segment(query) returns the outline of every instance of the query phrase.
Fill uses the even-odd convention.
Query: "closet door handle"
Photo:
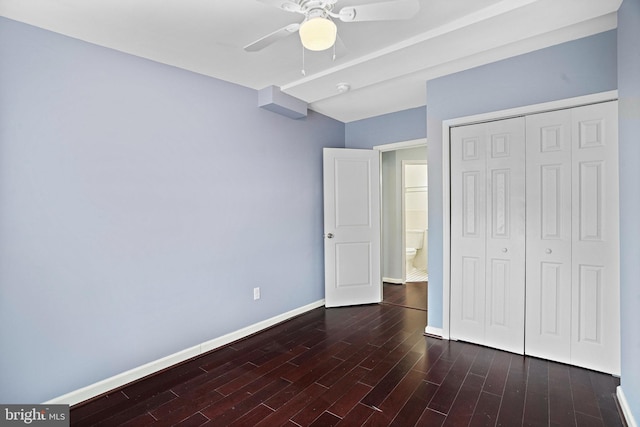
[[[509,250],[507,248],[503,248],[500,250],[504,253],[505,253]]]
[[[549,248],[548,247],[545,251],[546,254],[551,254],[552,252],[553,251]]]

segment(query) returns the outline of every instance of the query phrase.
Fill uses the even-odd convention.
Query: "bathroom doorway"
[[[428,193],[427,176],[427,155],[426,140],[422,139],[374,147],[381,152],[382,196],[381,204],[382,210],[382,252],[383,302],[426,310],[427,292],[427,238],[428,234],[426,197]],[[417,258],[411,256],[414,252],[410,251],[410,266],[407,268],[407,240],[412,240],[418,233],[407,239],[406,229],[413,230],[423,229],[422,243],[413,245]],[[423,175],[421,179],[408,178],[404,167],[408,167],[409,174]],[[409,187],[405,190],[406,180]],[[417,303],[408,303],[411,299]],[[413,276],[417,272],[420,276]]]
[[[404,264],[405,268],[404,275],[405,282],[428,282],[428,177],[428,168],[426,160],[402,160],[402,187],[403,191],[402,204],[404,247]]]

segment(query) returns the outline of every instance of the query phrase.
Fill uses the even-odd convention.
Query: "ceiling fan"
[[[298,31],[303,45],[307,50],[320,51],[332,47],[335,43],[337,35],[337,28],[332,19],[338,19],[343,22],[379,21],[408,19],[414,16],[420,8],[418,0],[396,0],[360,5],[343,7],[334,13],[334,8],[339,0],[256,0],[268,5],[273,6],[285,11],[304,15],[303,21],[299,23],[293,23],[264,36],[244,47],[244,51],[253,52],[258,51]]]

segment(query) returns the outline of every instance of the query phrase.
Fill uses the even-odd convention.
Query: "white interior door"
[[[571,363],[571,350],[572,240],[572,168],[571,113],[569,109],[527,116],[527,225],[526,320],[526,354],[567,363]]]
[[[380,188],[379,151],[370,150],[324,148],[323,153],[324,189],[324,236],[325,262],[325,306],[333,307],[381,302],[382,290],[380,260]]]
[[[451,196],[452,228],[450,333],[452,338],[466,340],[522,354],[524,350],[524,297],[525,253],[524,249],[525,185],[524,118],[506,120],[454,128],[451,137]]]
[[[486,247],[487,261],[485,340],[486,345],[521,354],[524,352],[525,296],[525,141],[524,118],[520,117],[511,119],[487,123],[487,243]]]
[[[483,343],[485,334],[486,232],[486,132],[484,124],[457,127],[451,130],[451,287],[450,338]]]
[[[573,146],[572,249],[573,266],[572,279],[572,327],[571,356],[572,364],[615,374],[620,374],[619,265],[619,227],[617,102],[609,102],[572,109],[572,142]]]
[[[527,354],[615,374],[620,371],[618,191],[617,103],[611,102],[460,127],[451,129],[451,211],[450,338],[465,340],[514,352]]]
[[[527,116],[527,284],[526,353],[532,355],[614,374],[620,374],[619,335],[619,284],[617,130],[617,103],[611,102]]]

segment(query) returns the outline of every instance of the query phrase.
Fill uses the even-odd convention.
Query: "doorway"
[[[428,282],[428,276],[428,173],[426,160],[402,160],[402,210],[404,245],[404,282]]]
[[[426,195],[426,172],[427,155],[426,138],[373,147],[380,152],[381,163],[382,252],[383,302],[427,311],[427,283],[425,275],[419,276],[425,281],[409,282],[406,274],[414,272],[413,267],[407,268],[406,229],[414,230],[422,227],[426,229],[426,225],[418,225],[414,222],[415,217],[421,217],[424,223],[426,219],[426,206],[420,213],[416,206],[415,199]],[[409,178],[410,194],[408,200],[405,196],[405,185],[406,177],[405,168],[408,164],[411,172],[425,173],[417,185],[415,179]],[[417,265],[426,270],[427,238],[425,234],[420,250],[424,256],[424,263],[420,257]],[[413,165],[424,165],[422,171],[411,168]],[[407,206],[412,211],[407,219]],[[411,260],[412,267],[415,261]]]

